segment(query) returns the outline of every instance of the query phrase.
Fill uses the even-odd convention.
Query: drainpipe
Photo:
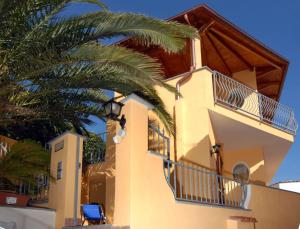
[[[178,94],[176,96],[176,100],[179,100],[180,96],[180,86],[181,86],[186,83],[190,80],[192,76],[192,72],[196,69],[195,52],[195,42],[193,38],[191,46],[191,50],[192,56],[191,54],[192,63],[190,67],[190,71],[185,74],[182,78],[177,81],[176,86],[176,90]]]
[[[74,198],[74,204],[73,221],[73,225],[76,226],[78,225],[77,215],[78,203],[78,192],[79,174],[79,170],[81,166],[80,161],[79,163],[80,155],[80,137],[78,134],[77,138],[76,147],[76,156],[75,173],[75,177]]]
[[[190,71],[185,74],[181,79],[177,81],[176,86],[176,90],[178,94],[176,96],[176,100],[179,100],[180,96],[180,86],[184,84],[190,80],[192,75],[192,73],[196,68],[195,51],[195,41],[196,40],[192,39],[191,46],[191,58],[192,62],[190,67]],[[188,25],[191,25],[187,13],[186,15],[185,13],[184,18]]]

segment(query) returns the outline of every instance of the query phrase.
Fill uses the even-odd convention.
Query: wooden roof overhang
[[[245,70],[256,70],[257,84],[257,90],[261,93],[275,100],[279,100],[285,77],[289,63],[286,59],[282,57],[231,23],[204,4],[191,9],[173,17],[167,20],[172,20],[186,24],[190,24],[198,29],[201,40],[202,64],[229,76],[232,76],[233,73]],[[158,47],[143,47],[137,45],[129,39],[121,42],[122,45],[135,49],[157,59],[162,64],[166,79],[167,78],[189,71],[191,64],[191,49],[188,40],[185,50],[179,54],[168,54]]]

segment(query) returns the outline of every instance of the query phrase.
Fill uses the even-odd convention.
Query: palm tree
[[[1,187],[4,184],[11,184],[12,187],[21,183],[24,184],[31,184],[32,187],[37,184],[35,182],[37,177],[45,176],[49,177],[50,153],[41,146],[41,145],[29,140],[20,141],[11,146],[11,147],[6,154],[0,157],[0,177],[1,181],[0,184],[0,188],[9,189],[9,187]]]
[[[117,37],[131,37],[136,43],[148,46],[152,45],[159,46],[167,52],[172,53],[180,52],[184,47],[186,38],[195,38],[198,34],[194,28],[174,22],[169,22],[131,13],[110,13],[100,1],[92,0],[0,0],[0,132],[4,133],[8,130],[14,132],[19,126],[29,129],[36,125],[35,131],[39,135],[41,127],[48,126],[51,134],[74,127],[77,131],[84,131],[84,125],[92,125],[91,115],[102,118],[101,106],[108,98],[106,90],[118,92],[125,96],[137,91],[144,98],[156,106],[154,110],[169,131],[173,131],[173,122],[157,92],[153,86],[160,85],[175,93],[175,89],[162,81],[163,75],[160,64],[150,57],[127,48],[116,45],[105,45],[105,40]],[[100,9],[96,12],[82,15],[62,16],[62,12],[71,2],[83,2],[96,5]]]

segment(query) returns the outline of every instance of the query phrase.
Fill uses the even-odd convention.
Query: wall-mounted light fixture
[[[121,127],[121,128],[117,135],[116,134],[113,138],[114,143],[119,144],[124,136],[126,135],[125,128],[126,120],[125,115],[122,115],[121,118],[117,118],[120,116],[122,108],[124,105],[125,104],[115,101],[112,99],[107,102],[103,104],[104,111],[105,113],[105,117],[112,120],[117,121],[118,121]]]
[[[218,154],[220,151],[221,145],[220,144],[216,144],[212,146],[210,151],[210,155],[213,156],[213,154]]]
[[[221,147],[221,145],[220,144],[216,144],[212,146],[210,152],[211,158],[215,153],[216,157],[216,170],[218,175],[221,175],[223,168],[223,162],[220,151]]]

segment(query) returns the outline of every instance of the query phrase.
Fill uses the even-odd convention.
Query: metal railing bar
[[[166,155],[165,148],[165,141],[163,139],[163,155],[165,156]],[[163,136],[165,133],[164,132],[164,128],[163,131]]]
[[[215,175],[210,177],[212,178],[211,184],[212,182],[212,194],[213,202],[215,203],[216,200],[215,195],[215,182],[214,181]]]
[[[198,173],[199,175],[199,180],[200,178],[199,182],[200,188],[199,186],[200,194],[200,199],[201,203],[203,201],[202,198],[203,190],[202,186],[203,188],[202,184],[202,180],[203,182],[202,177],[202,173]]]
[[[193,200],[193,190],[192,192],[193,188],[192,179],[192,175],[193,173],[191,172],[194,172],[193,168],[192,168],[190,173],[188,173],[189,175],[190,187],[189,185],[190,199]]]
[[[207,201],[207,176],[204,176],[203,179],[203,183],[204,185],[203,186],[204,196],[203,196],[205,200],[206,203]],[[204,173],[201,175],[206,175]]]
[[[161,132],[160,129],[161,128],[158,128],[151,124],[149,124],[150,131],[151,130],[153,130],[156,134],[161,135],[159,136],[165,139],[169,139],[169,137],[168,137]]]
[[[174,167],[174,174],[173,172],[174,178],[174,189],[176,197],[177,197],[177,175],[176,171],[177,169],[175,164]],[[170,161],[169,159],[168,161]]]
[[[183,190],[185,190],[185,195],[187,201],[188,198],[188,191],[187,186],[188,188],[187,181],[188,183],[187,174],[187,170],[185,166],[184,168],[184,172],[185,170],[184,175],[185,187],[187,187]]]
[[[182,179],[183,179],[182,174],[182,167],[180,167],[180,197],[182,200],[183,196],[183,192]],[[177,166],[175,163],[174,166]]]
[[[198,200],[198,173],[194,170],[193,169],[194,173],[194,176],[196,176],[195,181],[195,196],[197,202]]]

